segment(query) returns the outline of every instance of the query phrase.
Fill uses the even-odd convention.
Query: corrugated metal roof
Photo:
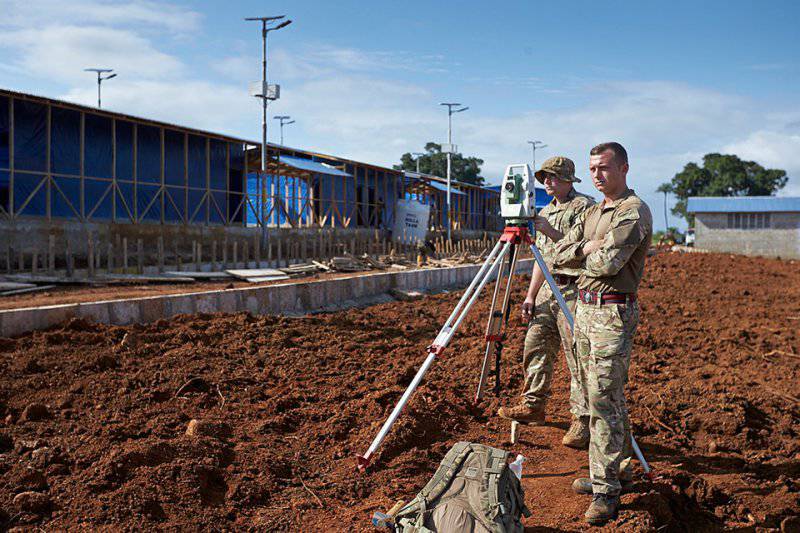
[[[348,173],[327,165],[311,160],[293,157],[284,155],[280,157],[280,162],[287,165],[300,170],[305,170],[310,172],[335,176],[353,177]]]
[[[110,117],[167,128],[229,141],[238,142],[248,145],[248,149],[261,152],[261,141],[249,140],[234,136],[171,123],[127,114],[106,109],[102,109],[48,97],[0,88],[0,96],[4,96],[44,103],[91,113],[97,115]],[[337,161],[365,166],[393,172],[399,172],[391,168],[332,155],[320,153],[315,151],[279,145],[269,142],[268,147],[276,150],[280,148],[331,159]]]
[[[774,212],[800,212],[800,197],[749,196],[739,197],[692,197],[688,198],[687,212],[692,213],[709,213],[730,212],[734,213]]]
[[[448,190],[446,184],[442,184],[438,182],[434,181],[430,181],[428,184],[435,189],[445,192]],[[463,192],[451,185],[451,195],[467,195]]]

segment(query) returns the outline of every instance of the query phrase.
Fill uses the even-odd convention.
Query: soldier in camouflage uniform
[[[558,267],[583,267],[577,282],[579,295],[575,319],[575,346],[577,358],[584,373],[590,413],[590,436],[589,455],[590,479],[578,479],[573,486],[577,491],[590,482],[593,498],[585,517],[590,524],[601,524],[617,516],[621,486],[619,472],[630,459],[630,431],[624,392],[628,377],[632,340],[639,320],[639,307],[636,295],[644,270],[645,260],[652,236],[652,218],[649,208],[627,185],[626,177],[628,169],[627,153],[619,143],[603,143],[590,151],[590,172],[596,188],[605,195],[603,201],[587,210],[580,224],[576,225],[557,245],[554,264]]]
[[[544,423],[546,402],[549,396],[554,360],[558,354],[559,346],[563,346],[571,376],[570,399],[573,422],[563,441],[565,445],[585,450],[589,440],[588,427],[589,414],[583,381],[572,347],[572,335],[569,325],[541,271],[537,263],[534,268],[526,299],[522,306],[523,320],[531,320],[526,336],[523,355],[525,378],[521,404],[513,407],[503,407],[498,412],[500,417],[530,424]],[[552,269],[552,262],[556,243],[578,222],[587,208],[595,203],[592,198],[576,191],[572,184],[581,181],[574,175],[574,164],[569,158],[557,156],[547,160],[535,174],[537,179],[554,198],[539,214],[534,221],[537,230],[536,242],[570,310],[574,313],[578,291],[575,283],[581,270],[568,267]]]

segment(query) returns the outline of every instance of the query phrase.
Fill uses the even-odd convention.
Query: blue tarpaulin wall
[[[243,193],[244,148],[242,144],[169,129],[51,105],[49,169],[47,153],[48,116],[46,104],[22,99],[13,100],[13,139],[10,138],[9,97],[0,97],[0,205],[6,211],[22,216],[46,216],[95,220],[116,220],[122,222],[187,222],[219,224],[242,224],[244,215]],[[13,140],[13,207],[10,200],[10,143]]]

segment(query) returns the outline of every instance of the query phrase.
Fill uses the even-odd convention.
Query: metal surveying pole
[[[537,148],[544,148],[548,146],[541,141],[535,140],[537,141],[526,141],[531,145],[532,149],[533,158],[532,159],[532,167],[535,172],[536,169],[536,164],[535,166],[536,158],[535,156]]]
[[[451,239],[451,228],[452,224],[451,215],[451,159],[454,148],[452,144],[452,115],[469,109],[467,106],[459,109],[453,110],[453,107],[461,106],[461,103],[441,103],[442,106],[447,106],[448,110],[448,143],[446,148],[447,158],[447,194],[446,198],[447,216],[447,237],[449,242]]]
[[[97,84],[98,104],[98,108],[101,108],[101,86],[102,82],[113,78],[117,76],[116,72],[107,76],[103,76],[103,74],[108,73],[112,73],[114,69],[91,68],[87,68],[83,71],[96,72],[97,76]]]
[[[262,25],[262,80],[260,93],[253,96],[262,98],[262,131],[261,164],[260,180],[261,184],[261,209],[262,231],[262,241],[266,244],[267,236],[266,207],[266,197],[265,178],[267,167],[267,114],[268,100],[270,99],[267,74],[267,36],[268,32],[280,29],[291,24],[291,20],[284,21],[270,27],[270,25],[281,19],[285,18],[285,15],[269,17],[252,17],[243,19],[246,21],[260,21]]]

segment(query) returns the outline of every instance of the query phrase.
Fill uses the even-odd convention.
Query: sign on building
[[[430,212],[430,206],[421,203],[415,200],[398,200],[396,206],[396,211],[395,224],[393,230],[393,240],[399,240],[404,237],[413,241],[420,241],[424,240],[427,234]]]

